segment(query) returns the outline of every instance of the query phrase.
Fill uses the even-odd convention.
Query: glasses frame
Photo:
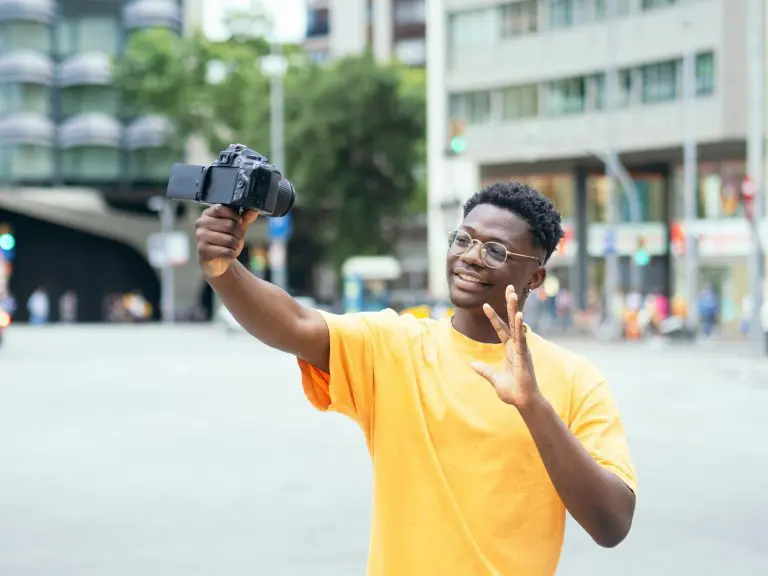
[[[476,243],[479,243],[481,247],[480,254],[481,259],[488,268],[499,268],[505,264],[510,256],[536,261],[539,266],[544,266],[544,261],[540,258],[528,255],[511,252],[502,244],[496,241],[482,242],[480,240],[472,238],[470,234],[465,231],[457,228],[449,233],[449,252],[459,257],[462,257],[471,251]],[[486,261],[487,249],[486,247],[489,243],[504,249],[505,253],[504,261],[497,265],[491,265]],[[451,249],[458,234],[466,235],[470,239],[470,244],[463,252],[459,253]]]

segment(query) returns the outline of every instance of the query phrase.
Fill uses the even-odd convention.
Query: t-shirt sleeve
[[[373,409],[375,378],[375,342],[392,322],[392,316],[398,316],[392,310],[375,313],[356,313],[340,315],[321,312],[328,326],[330,337],[329,373],[325,372],[300,359],[298,361],[302,377],[302,383],[305,394],[313,406],[322,411],[333,411],[345,414],[357,422],[369,436]]]
[[[577,404],[570,426],[571,430],[589,453],[601,466],[617,475],[637,494],[637,477],[631,459],[625,431],[615,400],[608,384],[603,380],[590,388],[580,397],[576,398]]]

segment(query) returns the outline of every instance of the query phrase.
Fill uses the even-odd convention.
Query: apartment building
[[[17,230],[17,265],[10,283],[20,303],[38,286],[45,286],[53,296],[75,287],[80,293],[82,319],[97,320],[102,317],[102,297],[105,293],[143,289],[149,299],[157,303],[159,288],[157,276],[147,261],[147,237],[158,230],[158,217],[147,208],[147,198],[164,193],[171,164],[183,158],[185,143],[167,143],[170,126],[165,118],[128,111],[112,81],[112,63],[134,31],[162,26],[180,32],[200,26],[203,0],[191,0],[182,5],[179,0],[102,0],[85,2],[78,0],[0,0],[0,221],[10,221]],[[189,283],[195,292],[200,289],[195,281]]]
[[[601,291],[606,251],[615,249],[621,257],[626,287],[630,260],[640,243],[650,252],[651,261],[644,271],[644,289],[681,292],[682,270],[678,229],[683,213],[682,147],[684,141],[683,58],[689,48],[695,56],[695,136],[698,146],[697,220],[702,268],[700,281],[714,284],[726,303],[738,305],[748,289],[747,266],[750,238],[739,194],[746,175],[747,93],[746,0],[618,0],[618,14],[609,22],[606,12],[608,0],[444,0],[430,5],[428,44],[430,231],[431,287],[438,292],[443,282],[444,235],[452,217],[439,207],[454,204],[473,191],[451,188],[452,181],[483,183],[506,178],[527,181],[554,200],[566,219],[566,238],[550,268],[583,302],[589,290]],[[619,226],[615,236],[606,233],[608,188],[601,156],[610,137],[621,160],[637,184],[642,222],[632,220],[627,198],[621,198]],[[606,113],[606,68],[611,64],[618,72],[618,110]],[[456,123],[463,127],[467,149],[459,161],[444,154]],[[454,171],[476,172],[459,178]]]
[[[426,27],[426,0],[308,0],[308,20],[305,47],[315,61],[320,62],[350,54],[358,54],[370,47],[378,58],[384,61],[395,58],[414,66],[423,66],[426,59],[425,31]]]

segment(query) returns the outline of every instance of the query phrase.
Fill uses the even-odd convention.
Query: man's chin
[[[461,291],[451,286],[449,294],[450,300],[453,306],[457,309],[470,310],[468,311],[479,310],[482,312],[482,305],[488,301],[479,294],[473,294]]]

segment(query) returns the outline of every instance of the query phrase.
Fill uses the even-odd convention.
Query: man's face
[[[459,229],[478,242],[473,242],[471,248],[462,255],[458,255],[449,250],[447,258],[447,277],[451,302],[456,308],[474,311],[481,314],[483,304],[488,303],[503,317],[506,311],[505,290],[508,285],[513,285],[519,296],[523,296],[525,288],[535,289],[545,280],[546,272],[536,259],[544,260],[546,253],[542,248],[534,247],[530,235],[529,225],[512,212],[489,204],[482,204],[475,207],[464,219]],[[481,256],[481,243],[495,242],[505,247],[508,253],[506,261],[498,267],[490,267],[487,263],[490,259],[486,253],[485,262]]]

